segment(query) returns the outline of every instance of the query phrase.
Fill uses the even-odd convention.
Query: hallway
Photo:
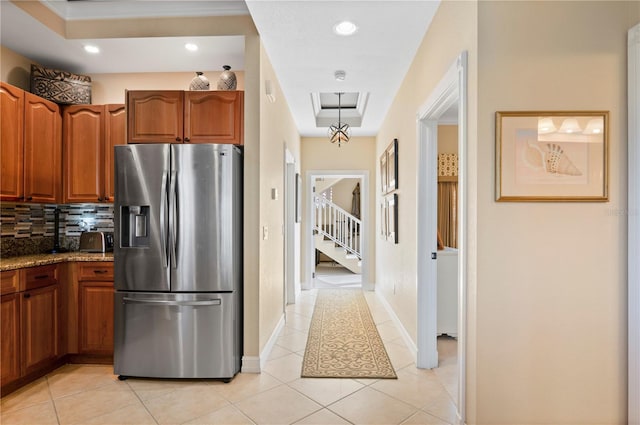
[[[3,425],[24,424],[229,424],[420,424],[447,425],[455,422],[455,408],[449,391],[455,391],[455,383],[442,370],[421,370],[416,368],[411,355],[394,324],[373,292],[364,292],[371,312],[398,376],[398,380],[352,379],[300,379],[300,372],[309,324],[313,311],[317,290],[302,291],[297,304],[288,306],[286,323],[261,374],[239,373],[229,385],[216,381],[191,381],[134,379],[119,382],[109,366],[67,365],[1,400],[1,421]],[[455,364],[455,351],[450,346],[441,350],[451,356],[443,360],[443,364]]]

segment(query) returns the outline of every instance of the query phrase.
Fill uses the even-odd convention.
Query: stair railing
[[[315,215],[314,230],[318,233],[329,239],[350,253],[361,259],[362,233],[362,221],[324,197],[315,195],[314,199]]]

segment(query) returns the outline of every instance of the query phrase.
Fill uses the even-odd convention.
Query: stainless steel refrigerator
[[[114,373],[122,377],[189,378],[218,378],[229,380],[240,370],[242,344],[242,151],[234,145],[200,144],[189,145],[142,144],[115,146],[114,259],[115,286]]]

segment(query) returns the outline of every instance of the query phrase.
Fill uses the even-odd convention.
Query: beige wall
[[[479,2],[479,44],[478,165],[478,224],[477,375],[478,423],[504,424],[523,423],[554,424],[565,423],[626,424],[626,245],[627,235],[625,210],[627,205],[626,35],[629,28],[640,20],[640,2]],[[494,115],[499,110],[610,110],[609,149],[609,203],[496,203],[494,189]]]
[[[260,238],[260,284],[259,288],[260,298],[259,309],[260,349],[263,350],[279,321],[283,318],[285,297],[284,278],[284,244],[285,158],[285,148],[291,152],[297,164],[300,164],[300,137],[275,73],[263,46],[261,44],[260,55],[261,60],[260,97],[261,112],[260,119],[260,185],[258,194],[260,201],[260,229],[268,228],[268,239]],[[272,104],[265,95],[265,81],[270,81],[276,101]],[[272,199],[272,189],[276,189],[278,194],[277,199]]]
[[[307,188],[306,172],[312,170],[334,171],[341,170],[364,170],[369,172],[369,204],[370,218],[367,230],[371,236],[369,240],[368,248],[371,258],[375,259],[375,181],[376,170],[375,147],[375,137],[353,137],[349,142],[339,147],[330,143],[327,138],[318,138],[302,137],[301,161],[303,184],[303,188]],[[303,230],[302,235],[302,253],[301,278],[304,282],[306,274],[306,257],[315,254],[307,252],[306,248],[309,236]],[[375,282],[375,261],[370,261],[368,271],[371,282]],[[309,194],[303,189],[303,211],[307,203]],[[303,216],[302,230],[306,225],[306,217]],[[362,209],[366,208],[362,204]]]
[[[383,123],[377,138],[376,159],[394,138],[398,138],[398,168],[399,244],[392,244],[382,239],[376,230],[377,247],[376,266],[376,291],[386,299],[415,343],[417,342],[417,234],[417,194],[418,156],[416,115],[446,72],[462,51],[468,51],[468,121],[469,167],[472,174],[475,168],[476,122],[476,86],[477,52],[476,44],[477,12],[477,2],[444,1],[441,4]],[[473,423],[474,384],[473,339],[473,329],[469,329],[469,370],[467,385],[467,407],[470,417],[469,423]],[[381,202],[379,173],[376,173],[376,185],[377,203]],[[473,262],[473,241],[471,236],[468,251],[471,265]],[[475,187],[470,183],[468,196],[473,201]],[[469,220],[469,233],[473,237],[475,231],[474,222]],[[470,313],[473,317],[473,293],[469,297]],[[378,214],[376,229],[380,229],[380,219]],[[473,275],[468,277],[473,283]]]
[[[458,125],[438,125],[438,154],[445,153],[458,153]]]
[[[193,72],[175,72],[171,73],[161,72],[156,73],[131,73],[90,74],[92,81],[92,103],[97,104],[102,104],[125,103],[125,90],[154,90],[160,87],[165,90],[189,90],[190,81],[197,75]],[[217,86],[217,82],[222,71],[203,71],[204,75],[209,79],[211,90],[215,90]],[[244,71],[233,71],[236,73],[238,84],[237,90],[244,90]]]
[[[361,179],[345,178],[336,183],[335,185],[331,186],[333,198],[333,202],[341,208],[350,213],[352,207],[353,191],[356,185]]]
[[[0,80],[25,90],[30,91],[30,67],[33,61],[23,56],[4,46],[0,46]]]

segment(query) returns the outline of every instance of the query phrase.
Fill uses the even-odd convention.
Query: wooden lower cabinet
[[[0,381],[3,386],[20,378],[21,374],[21,362],[20,343],[21,339],[20,324],[20,298],[18,293],[14,293],[1,296],[0,309],[0,325],[1,331],[0,336],[1,340],[0,361]]]
[[[54,368],[62,355],[60,347],[60,321],[62,314],[61,286],[58,280],[58,270],[56,264],[2,272],[2,291],[0,317],[1,340],[0,347],[1,390],[3,395],[45,374]]]
[[[78,354],[104,355],[113,356],[114,326],[114,300],[113,263],[107,262],[89,262],[85,263],[77,263],[78,297]]]
[[[79,283],[79,352],[82,354],[113,354],[114,322],[114,291],[113,282],[96,282],[88,281]]]
[[[59,327],[60,295],[59,284],[52,285],[22,293],[21,307],[22,319],[22,354],[24,369],[24,374],[28,374],[56,360],[59,354]]]

